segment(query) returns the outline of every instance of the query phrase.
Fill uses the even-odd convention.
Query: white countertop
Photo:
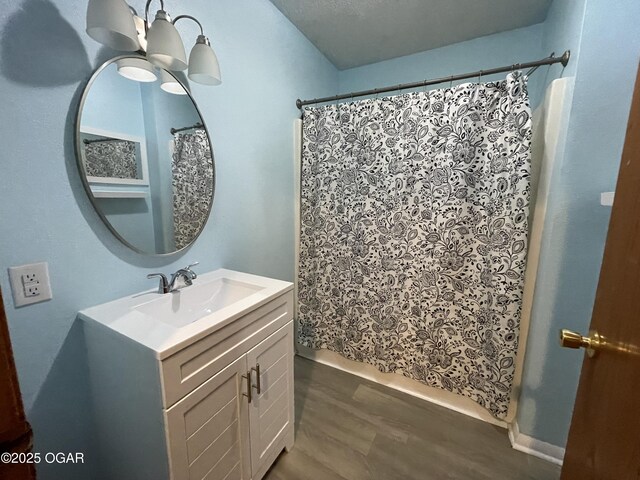
[[[79,312],[79,317],[88,322],[96,322],[154,351],[158,359],[163,359],[201,338],[221,328],[247,313],[292,289],[293,283],[224,269],[220,269],[199,276],[193,282],[194,286],[224,278],[235,281],[259,286],[261,289],[252,294],[186,325],[177,327],[134,309],[139,306],[168,295],[180,295],[181,290],[194,287],[184,287],[176,292],[161,294],[155,289],[136,294],[86,309]]]

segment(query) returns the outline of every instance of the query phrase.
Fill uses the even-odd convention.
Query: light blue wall
[[[146,84],[141,86],[142,107],[144,115],[144,122],[147,139],[147,148],[148,158],[153,159],[159,158],[160,153],[164,148],[158,140],[158,114],[156,111],[156,102],[152,92],[158,85],[150,85]],[[163,210],[167,207],[167,199],[160,198],[164,189],[158,188],[149,188],[150,200],[152,207],[154,244],[152,247],[157,252],[162,252],[169,251],[171,239],[166,237],[164,228],[165,220],[169,214]],[[158,162],[154,161],[149,164],[149,184],[158,186],[162,184],[164,175],[161,175]]]
[[[151,201],[147,187],[141,187],[147,192],[144,198],[99,198],[95,199],[96,204],[106,217],[115,230],[132,245],[144,251],[154,251],[155,241],[154,233],[153,216]],[[117,188],[120,191],[125,191],[133,189],[129,186]]]
[[[117,67],[113,64],[101,72],[94,82],[90,92],[85,101],[81,123],[82,127],[97,128],[111,132],[144,137],[145,133],[141,103],[141,84],[125,78],[117,73]]]
[[[534,60],[547,56],[551,52],[542,49],[543,24],[531,26],[483,37],[468,41],[360,67],[339,71],[339,88],[341,93],[393,85],[427,79],[445,77],[451,75]],[[529,90],[533,106],[538,104],[541,92],[541,72],[536,72],[529,81]],[[485,81],[504,78],[504,74],[481,79]],[[447,83],[429,88],[439,88],[448,86]],[[478,79],[464,80],[464,82],[474,82]]]
[[[543,49],[551,51],[555,51],[558,55],[565,50],[570,49],[572,57],[567,67],[557,64],[549,67],[544,74],[547,83],[560,76],[570,77],[576,74],[581,43],[585,9],[587,0],[554,0],[548,12],[547,17],[543,25]]]
[[[175,249],[173,211],[172,162],[172,150],[169,145],[173,143],[174,136],[170,132],[171,128],[180,128],[193,125],[201,121],[196,109],[188,96],[170,94],[162,90],[158,83],[147,85],[143,95],[149,96],[149,101],[153,102],[154,117],[153,122],[156,130],[154,140],[158,146],[157,162],[151,167],[155,170],[153,174],[156,180],[152,184],[152,194],[154,198],[155,227],[156,249],[161,243],[163,247],[155,251],[171,251]]]
[[[74,319],[78,310],[155,286],[144,277],[152,271],[173,271],[196,259],[202,272],[222,266],[292,280],[294,268],[293,132],[292,121],[299,116],[294,99],[333,94],[337,88],[337,71],[268,0],[239,1],[235,0],[172,2],[178,13],[192,14],[201,19],[219,57],[224,84],[214,88],[195,85],[191,87],[210,129],[216,159],[217,187],[212,217],[198,241],[185,253],[163,258],[141,257],[120,244],[101,222],[87,199],[78,175],[74,151],[74,119],[82,87],[94,68],[115,54],[86,37],[84,29],[87,0],[0,0],[0,90],[3,104],[0,113],[2,156],[0,219],[0,277],[24,402],[35,433],[36,451],[85,451],[90,465],[75,467],[41,466],[39,479],[91,479],[92,445],[87,396],[87,370],[81,329]],[[13,308],[6,267],[37,261],[48,261],[54,300],[18,309]],[[187,23],[178,26],[186,39],[196,39],[197,29]]]
[[[83,130],[89,128],[99,129],[116,136],[121,134],[139,137],[142,144],[147,143],[141,98],[141,83],[127,79],[118,74],[116,64],[111,64],[100,73],[93,83],[90,91],[85,100],[80,123]],[[129,243],[144,251],[154,251],[153,215],[151,199],[148,194],[145,198],[96,198],[95,201],[110,223]],[[115,187],[111,184],[110,189],[131,190],[132,186],[123,186]],[[134,186],[135,190],[143,189],[148,192],[148,187]]]
[[[520,431],[554,445],[565,446],[583,355],[579,352],[559,348],[557,337],[559,328],[569,328],[583,333],[588,330],[611,208],[599,205],[600,193],[614,190],[624,139],[633,86],[640,53],[640,31],[636,23],[640,15],[640,3],[636,0],[588,0],[584,1],[570,0],[555,0],[547,20],[546,39],[550,44],[562,45],[571,44],[576,53],[568,71],[576,77],[564,155],[559,158],[554,173],[543,236],[542,251],[534,301],[518,420]],[[578,53],[575,41],[582,34]]]

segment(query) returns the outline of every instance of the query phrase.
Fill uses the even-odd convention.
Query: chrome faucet
[[[193,280],[197,278],[197,274],[190,268],[196,266],[200,263],[196,262],[184,268],[182,268],[172,274],[169,281],[165,274],[161,273],[152,273],[147,275],[148,279],[159,277],[160,281],[159,286],[158,293],[166,294],[176,290],[176,283],[179,278],[182,278],[186,286],[192,285]]]

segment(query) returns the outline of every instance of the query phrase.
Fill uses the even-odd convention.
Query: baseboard
[[[562,465],[565,451],[565,449],[520,433],[517,421],[513,421],[508,427],[509,437],[512,447],[517,450],[540,458],[555,464]]]
[[[506,429],[509,424],[494,417],[486,410],[470,399],[447,391],[425,385],[402,375],[393,373],[383,373],[373,366],[368,364],[347,359],[336,353],[325,349],[317,350],[296,344],[296,353],[300,356],[386,386],[463,414]]]

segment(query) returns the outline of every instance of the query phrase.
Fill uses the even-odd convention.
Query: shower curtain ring
[[[478,77],[478,81],[475,89],[474,94],[472,101],[473,105],[479,104],[478,103],[479,96],[479,92],[481,85],[481,81],[483,73],[483,70],[480,70],[479,73]]]

